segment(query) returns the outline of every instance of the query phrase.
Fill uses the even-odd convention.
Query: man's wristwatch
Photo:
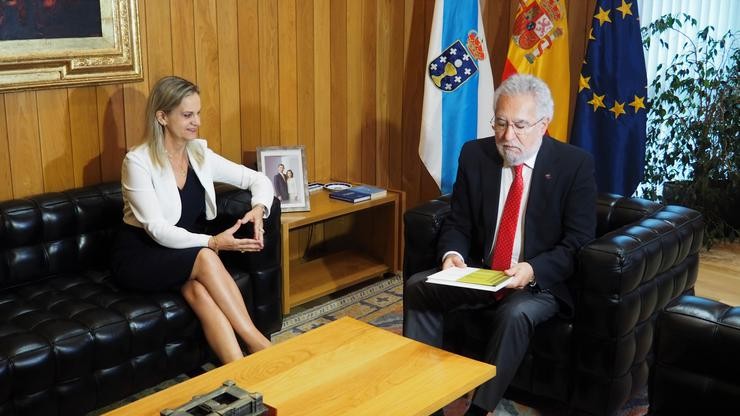
[[[537,283],[536,284],[536,280],[534,276],[532,276],[529,281],[528,284],[530,287],[535,287]]]

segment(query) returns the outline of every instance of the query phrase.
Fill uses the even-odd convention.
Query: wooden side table
[[[397,191],[388,190],[385,197],[357,203],[352,203],[330,199],[328,191],[320,190],[311,194],[310,211],[283,213],[281,217],[282,243],[283,313],[289,313],[291,307],[301,304],[385,273],[399,271],[400,243],[400,220],[404,204],[404,193]]]

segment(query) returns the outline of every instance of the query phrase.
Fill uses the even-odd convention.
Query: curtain
[[[708,25],[715,26],[714,38],[720,36],[729,30],[736,31],[740,29],[740,1],[732,0],[637,0],[638,8],[640,14],[641,26],[646,26],[651,22],[666,14],[675,14],[685,13],[695,18],[698,23],[695,28],[685,27],[689,36],[694,36],[697,28],[700,29]],[[670,30],[661,37],[670,45],[667,49],[660,47],[659,42],[652,42],[650,48],[645,54],[648,86],[655,77],[658,64],[668,64],[673,56],[681,49],[686,40],[683,36]]]

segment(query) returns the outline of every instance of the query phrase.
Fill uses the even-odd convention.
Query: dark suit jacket
[[[589,153],[577,147],[559,142],[545,135],[535,162],[524,221],[523,259],[532,265],[538,286],[544,290],[549,290],[568,307],[572,307],[572,299],[565,281],[573,274],[576,250],[594,238],[596,226],[596,190],[593,159]],[[489,267],[498,210],[499,194],[503,161],[497,150],[494,137],[466,142],[461,151],[457,176],[451,201],[451,214],[443,225],[438,243],[439,258],[447,252],[453,250],[462,254],[468,265],[476,267]]]
[[[273,184],[276,195],[280,198],[281,201],[287,201],[289,198],[286,179],[282,174],[278,173],[273,176]]]

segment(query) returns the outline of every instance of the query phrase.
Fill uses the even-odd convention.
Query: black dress
[[[169,248],[161,245],[152,239],[143,228],[123,224],[118,234],[112,255],[112,264],[113,278],[119,286],[139,291],[161,291],[169,289],[178,289],[190,277],[197,254],[204,247],[196,247],[180,249]],[[179,190],[182,209],[181,216],[176,226],[184,228],[191,232],[202,233],[201,223],[205,214],[205,190],[193,170],[189,166],[185,185]]]

